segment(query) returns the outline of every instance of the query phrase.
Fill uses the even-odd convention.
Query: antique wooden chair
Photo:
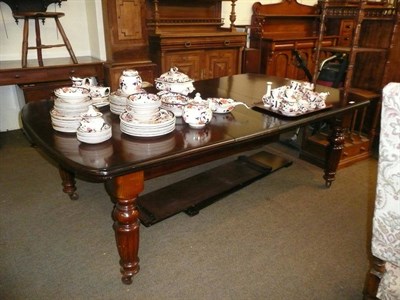
[[[22,49],[22,66],[23,68],[27,67],[27,60],[28,50],[37,50],[37,57],[39,66],[43,66],[42,49],[57,47],[66,47],[74,64],[77,64],[78,62],[71,45],[59,20],[60,17],[64,16],[64,13],[60,12],[48,12],[46,11],[49,4],[54,3],[61,5],[61,2],[67,0],[2,0],[10,6],[17,24],[19,19],[23,19],[24,21]],[[58,30],[63,40],[63,43],[59,44],[46,45],[42,44],[40,30],[40,21],[44,23],[46,19],[54,19]],[[35,24],[36,42],[36,46],[28,46],[29,32],[29,20],[34,20]]]
[[[389,83],[383,90],[383,96],[381,118],[381,127],[379,149],[378,173],[375,206],[373,221],[372,244],[372,252],[373,258],[371,271],[368,275],[367,281],[364,293],[364,299],[400,299],[400,83]]]

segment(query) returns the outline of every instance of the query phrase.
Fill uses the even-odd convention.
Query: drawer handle
[[[75,72],[75,70],[73,68],[70,72],[70,74],[74,74]]]
[[[225,40],[224,43],[225,46],[229,46],[230,45],[230,41],[229,40]]]
[[[352,25],[346,25],[345,28],[347,29],[351,29],[352,27]]]
[[[184,46],[187,48],[191,47],[191,42],[189,41],[187,42],[185,42]]]
[[[21,76],[18,74],[17,73],[14,77],[17,79],[19,79]]]

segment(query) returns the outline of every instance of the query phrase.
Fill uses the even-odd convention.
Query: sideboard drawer
[[[164,50],[181,50],[185,49],[190,50],[190,49],[219,48],[243,47],[246,41],[246,37],[243,35],[239,36],[220,36],[212,37],[214,36],[201,37],[203,36],[195,37],[192,36],[188,37],[163,37],[161,44],[161,48]]]
[[[47,82],[48,81],[47,72],[45,69],[35,69],[35,70],[34,74],[33,72],[21,69],[17,69],[19,70],[2,70],[1,72],[0,81],[0,85],[5,85],[22,84],[26,83],[35,82],[32,80],[32,76],[39,78],[47,78]]]
[[[28,68],[20,68],[20,62],[8,61],[4,61],[0,62],[0,85],[16,85],[44,82],[69,80],[71,76],[82,77],[96,77],[100,84],[104,82],[104,76],[103,61],[88,57],[78,57],[79,64],[70,63],[69,60],[65,61],[64,59],[55,59],[47,64],[43,67],[32,64],[32,67],[28,62]]]

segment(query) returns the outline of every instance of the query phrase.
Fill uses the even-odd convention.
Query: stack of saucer
[[[115,114],[119,115],[120,114],[125,110],[127,102],[127,97],[130,95],[126,95],[119,89],[116,91],[111,93],[109,97],[110,107],[110,111]]]
[[[88,108],[92,101],[89,95],[89,90],[84,88],[78,87],[64,87],[55,90],[54,93],[56,97],[54,101],[54,108],[50,112],[52,123],[53,128],[58,131],[63,132],[76,132],[79,126],[81,118],[81,114],[85,112]]]
[[[173,113],[163,109],[160,110],[161,102],[158,96],[154,94],[136,94],[129,96],[125,111],[120,116],[120,127],[121,131],[129,135],[144,137],[151,137],[163,135],[170,133],[175,129],[175,123],[176,119]]]

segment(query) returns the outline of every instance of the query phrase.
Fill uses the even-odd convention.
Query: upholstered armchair
[[[383,92],[381,119],[381,127],[379,147],[378,173],[375,204],[375,208],[373,217],[372,240],[372,253],[373,257],[372,268],[367,281],[367,285],[365,291],[365,299],[400,299],[400,83],[390,83],[384,87]]]

